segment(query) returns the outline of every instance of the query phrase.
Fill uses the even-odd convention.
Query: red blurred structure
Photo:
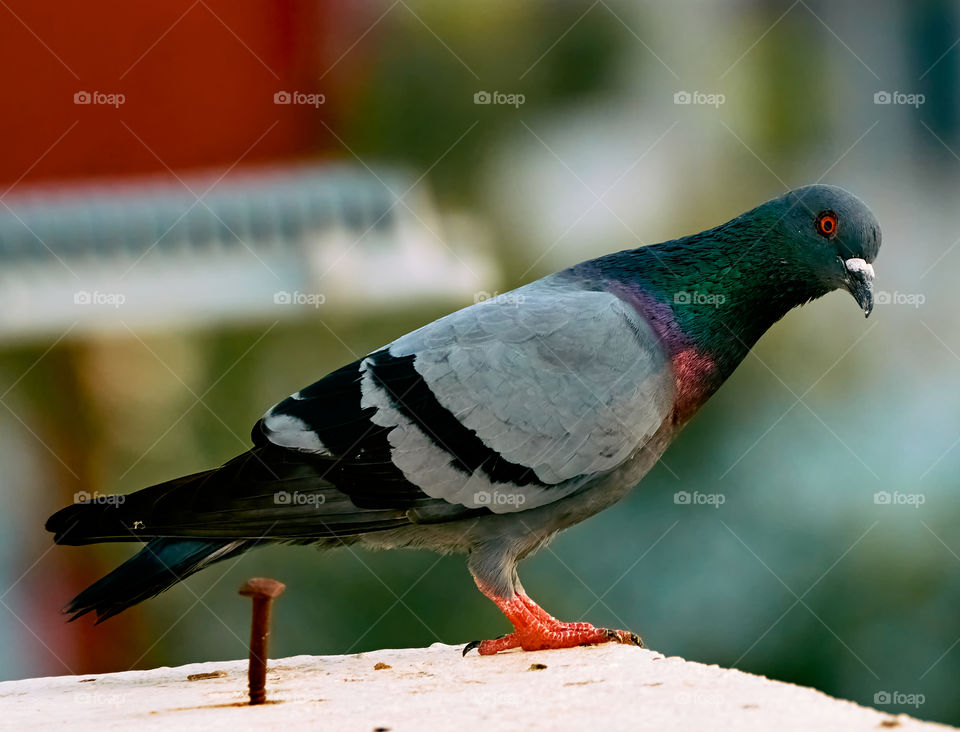
[[[5,142],[0,162],[0,184],[5,188],[17,182],[125,174],[208,166],[226,168],[237,163],[287,158],[315,151],[320,118],[330,113],[330,107],[273,103],[277,91],[323,92],[319,82],[324,53],[323,37],[330,38],[341,19],[326,3],[307,0],[172,0],[157,4],[107,0],[77,4],[9,0],[0,11],[0,82],[7,110],[0,117],[0,136]],[[123,96],[122,104],[100,103],[76,104],[74,96],[81,93]]]

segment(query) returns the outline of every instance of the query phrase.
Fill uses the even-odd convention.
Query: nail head
[[[243,584],[239,590],[239,594],[243,596],[268,598],[273,599],[280,595],[285,589],[285,584],[270,578],[252,578]]]

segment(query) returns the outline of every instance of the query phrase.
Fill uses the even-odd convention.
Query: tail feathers
[[[109,537],[118,540],[139,540],[132,531],[124,529],[116,504],[102,504],[80,503],[67,506],[54,514],[46,521],[45,529],[54,533],[54,542],[58,544],[71,545],[82,545],[104,541]]]
[[[150,515],[150,509],[157,499],[176,489],[201,485],[217,471],[211,470],[185,476],[156,485],[128,495],[99,495],[95,501],[88,500],[68,506],[51,515],[45,525],[46,530],[55,534],[54,543],[66,545],[83,545],[108,541],[144,541],[143,537],[137,533],[138,524]]]
[[[192,574],[212,564],[238,555],[257,545],[256,541],[232,541],[165,539],[155,539],[148,542],[140,552],[75,597],[64,611],[72,615],[71,621],[93,611],[97,613],[97,624],[133,605],[157,595]],[[71,508],[84,508],[90,506],[76,506]]]
[[[403,505],[363,507],[347,492],[325,478],[328,471],[339,470],[335,462],[273,446],[255,448],[232,459],[219,468],[181,477],[124,495],[96,495],[54,513],[45,524],[57,544],[78,545],[102,542],[141,541],[164,538],[228,541],[239,540],[343,537],[411,525],[407,510],[444,502],[427,496],[407,497]],[[351,488],[355,477],[343,478]]]

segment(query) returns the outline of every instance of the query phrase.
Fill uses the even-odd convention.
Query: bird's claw
[[[467,643],[464,647],[462,653],[462,657],[464,657],[472,650],[479,648],[485,641],[477,640]],[[505,638],[511,634],[503,634],[505,635],[498,636],[496,640],[499,640]]]
[[[638,634],[628,631],[622,630],[604,629],[604,633],[608,640],[622,644],[633,645],[640,648],[645,648],[642,639]]]

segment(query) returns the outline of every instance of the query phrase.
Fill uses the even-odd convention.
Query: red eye
[[[816,227],[818,234],[826,238],[832,238],[836,235],[838,223],[838,217],[833,211],[825,211],[820,214],[816,221]]]

